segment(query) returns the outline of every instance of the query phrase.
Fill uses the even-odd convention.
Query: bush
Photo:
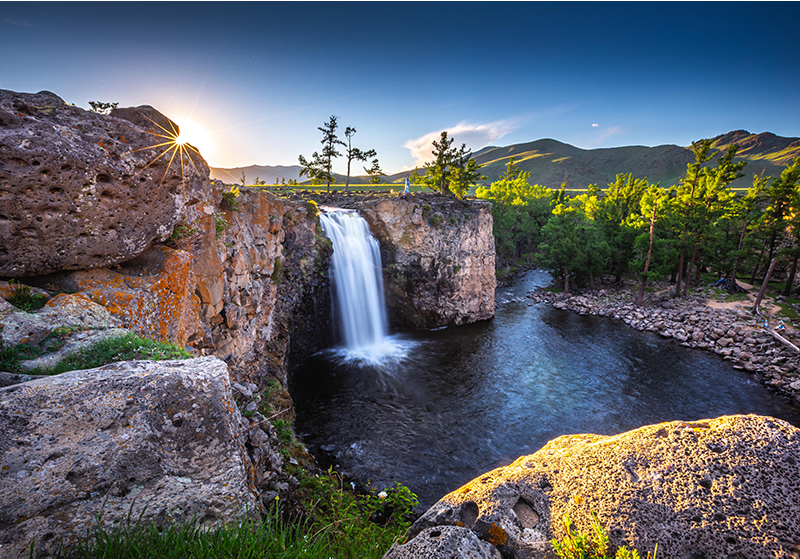
[[[9,282],[9,286],[15,286],[14,290],[11,296],[5,299],[14,306],[28,313],[42,308],[49,299],[47,296],[33,292],[29,286],[15,283],[13,280]]]
[[[230,191],[223,192],[223,196],[222,207],[232,211],[237,211],[239,207],[239,203],[238,198],[240,192],[238,186],[233,186]]]

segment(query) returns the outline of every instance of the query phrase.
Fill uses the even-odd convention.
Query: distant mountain
[[[226,183],[234,183],[241,182],[242,173],[245,174],[248,184],[252,184],[257,179],[266,181],[267,184],[273,184],[281,179],[289,180],[292,179],[298,180],[301,167],[297,165],[289,166],[266,166],[252,165],[247,167],[227,168],[217,168],[211,167],[210,172],[211,178],[222,181]]]
[[[522,169],[531,173],[529,182],[557,189],[565,181],[568,188],[582,189],[593,183],[604,189],[620,173],[632,173],[638,178],[646,178],[652,183],[659,183],[665,187],[677,184],[685,172],[687,164],[694,160],[691,148],[674,145],[647,146],[628,146],[612,148],[583,149],[552,139],[543,139],[530,142],[501,147],[490,146],[475,152],[472,157],[483,166],[480,171],[487,177],[487,184],[498,179],[505,170],[508,160],[513,156]],[[734,143],[739,145],[736,161],[745,160],[748,164],[745,169],[746,176],[733,183],[733,187],[746,188],[752,185],[753,174],[762,174],[775,177],[800,154],[800,138],[784,138],[768,132],[753,134],[741,129],[712,138],[712,147],[721,153]],[[272,184],[277,178],[298,179],[300,166],[254,166],[230,169],[212,168],[212,177],[231,183],[240,180],[243,171],[249,183],[258,177]],[[402,172],[384,176],[387,183],[401,183],[409,172]],[[350,178],[350,184],[365,184],[370,181],[366,175]],[[345,182],[344,175],[336,175],[338,186]]]
[[[565,181],[568,188],[584,188],[591,183],[603,188],[614,180],[617,173],[632,173],[639,178],[646,178],[652,183],[660,182],[665,187],[677,184],[685,172],[687,164],[695,160],[690,147],[681,147],[674,145],[663,145],[654,147],[632,146],[586,150],[551,139],[545,139],[503,147],[488,147],[474,153],[473,157],[484,166],[481,170],[490,182],[498,179],[503,172],[509,159],[513,156],[523,170],[531,173],[530,182],[557,189]],[[740,145],[736,161],[746,160],[745,176],[731,186],[745,188],[752,184],[753,175],[763,173],[777,177],[785,167],[800,155],[800,138],[784,138],[768,132],[755,134],[740,130],[712,138],[712,147],[721,153],[733,143]]]

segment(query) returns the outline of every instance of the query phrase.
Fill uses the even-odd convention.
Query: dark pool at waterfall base
[[[329,458],[337,470],[379,490],[397,481],[414,490],[425,508],[478,475],[540,449],[547,441],[564,434],[589,433],[609,435],[664,421],[710,418],[724,415],[753,413],[778,417],[800,427],[800,409],[789,405],[748,376],[713,354],[683,347],[654,333],[636,331],[620,321],[559,311],[546,304],[532,304],[524,297],[527,291],[550,282],[547,273],[532,271],[519,278],[513,286],[496,290],[497,308],[494,320],[433,331],[402,332],[391,336],[388,342],[396,351],[382,366],[367,366],[346,358],[343,350],[331,349],[310,357],[292,376],[292,394],[296,405],[298,433],[317,458]]]

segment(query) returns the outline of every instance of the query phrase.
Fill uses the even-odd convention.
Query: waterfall
[[[385,345],[388,334],[379,244],[370,232],[366,221],[353,211],[335,210],[320,214],[323,230],[333,243],[332,277],[339,322],[344,338],[344,344],[349,352],[357,354],[361,358],[379,359],[385,351]]]

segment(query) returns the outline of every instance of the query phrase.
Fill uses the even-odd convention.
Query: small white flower
[[[378,498],[381,498],[379,499],[384,500],[387,496],[387,495],[386,491],[382,491],[378,493]]]

